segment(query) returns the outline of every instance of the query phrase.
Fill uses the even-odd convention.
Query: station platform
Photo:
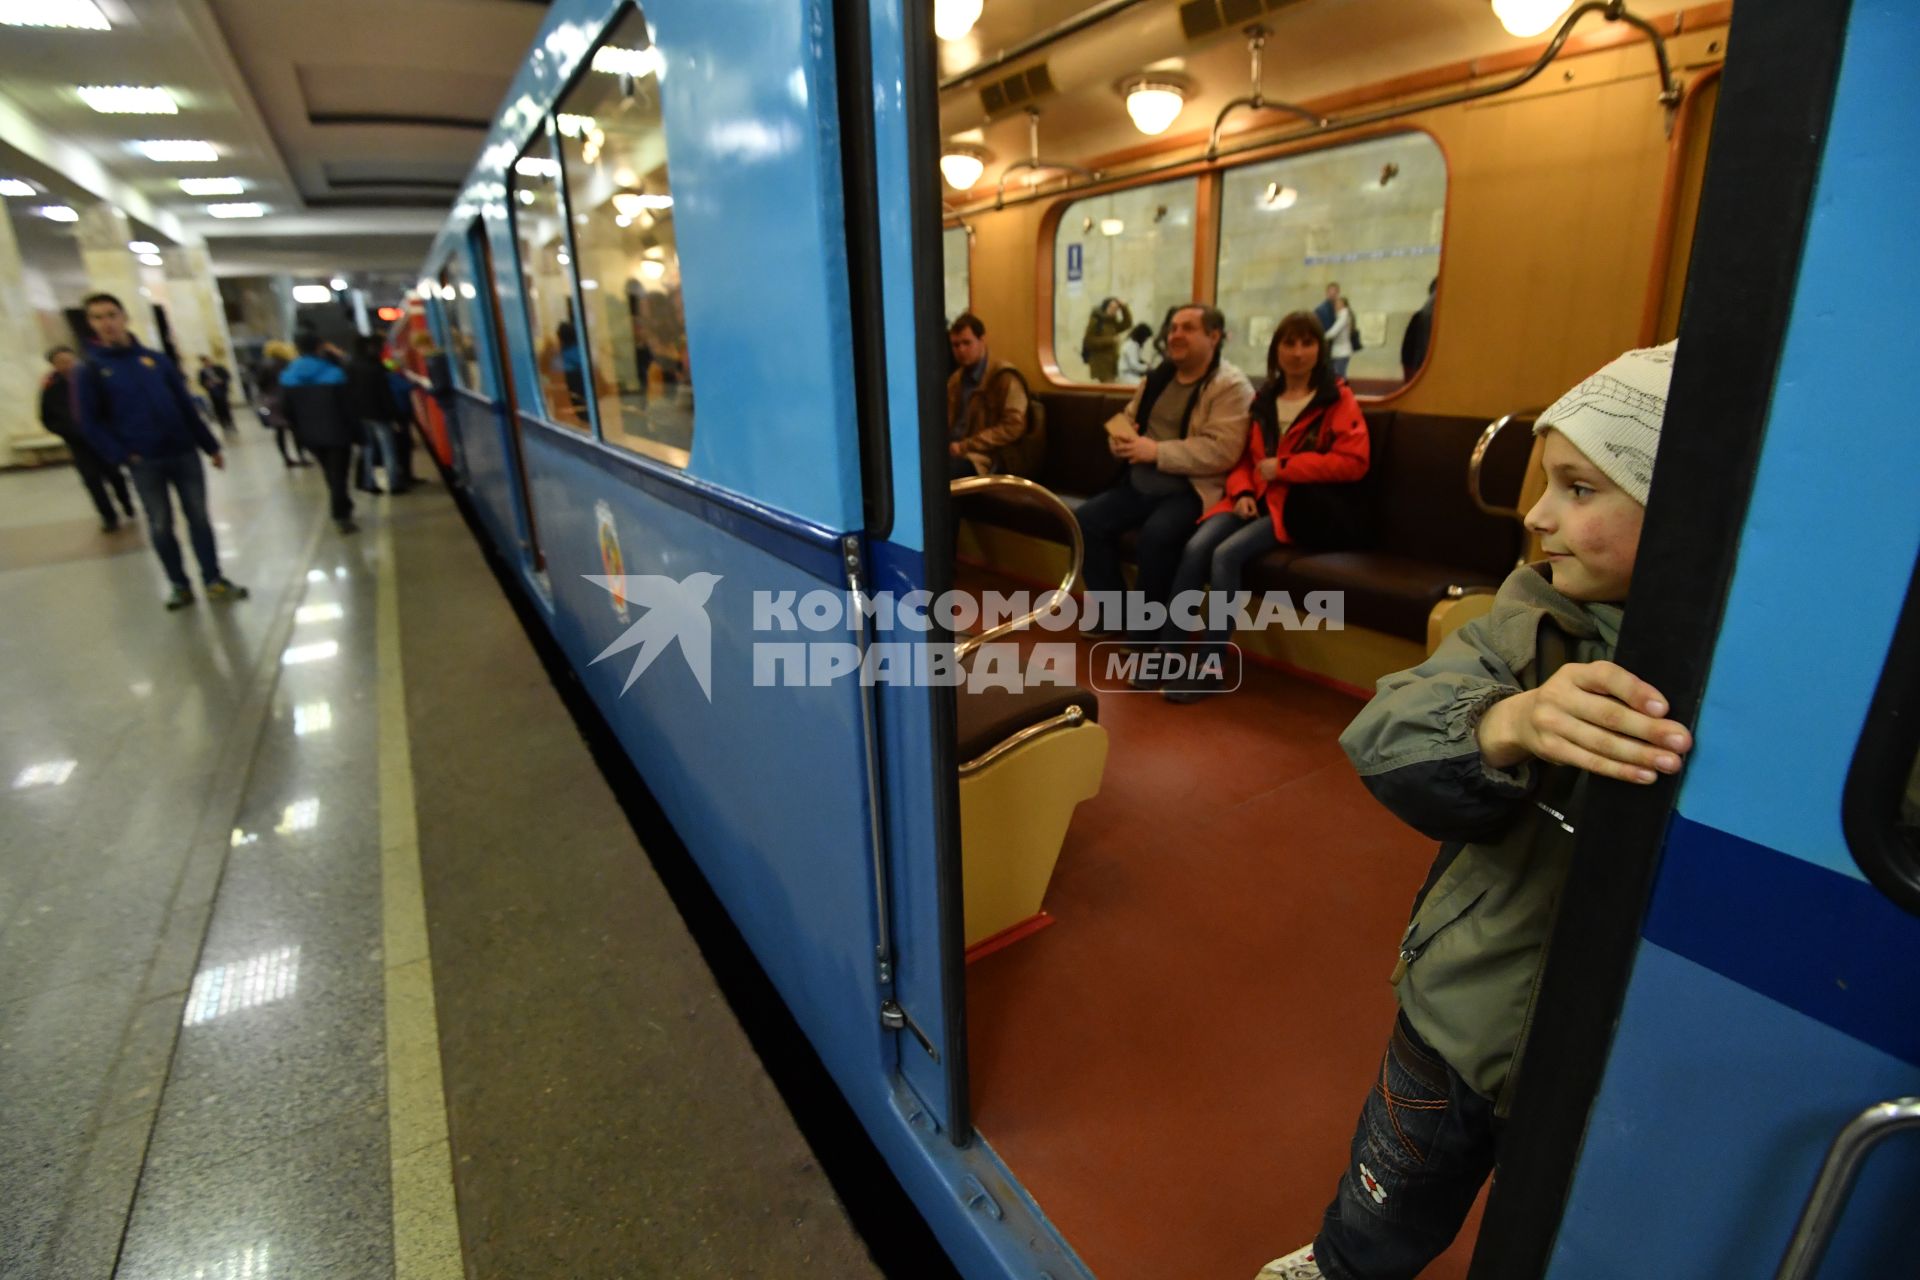
[[[244,432],[209,486],[224,567],[252,598],[167,613],[161,572],[138,526],[103,534],[69,469],[0,474],[0,584],[7,721],[0,768],[0,1274],[9,1277],[835,1277],[947,1273],[929,1242],[925,1265],[888,1258],[856,1224],[873,1206],[852,1209],[799,1123],[676,906],[446,490],[435,480],[402,497],[360,497],[360,534],[333,531],[318,469],[287,470],[260,431]]]

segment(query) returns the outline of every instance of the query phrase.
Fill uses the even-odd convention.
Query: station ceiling
[[[485,138],[485,131],[546,14],[543,0],[95,0],[109,30],[6,27],[0,38],[0,105],[31,126],[36,146],[17,138],[0,155],[0,178],[21,170],[55,196],[105,196],[130,209],[143,231],[171,223],[185,235],[205,237],[218,274],[412,269],[418,265]],[[177,115],[100,114],[81,99],[80,86],[164,86],[178,103]],[[134,144],[152,139],[207,141],[216,157],[187,163],[150,160]],[[242,191],[190,196],[181,179],[236,178]],[[215,218],[209,205],[255,203],[265,210],[256,218]]]

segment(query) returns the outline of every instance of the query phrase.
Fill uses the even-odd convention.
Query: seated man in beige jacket
[[[1117,542],[1124,530],[1139,528],[1137,590],[1144,599],[1165,608],[1183,549],[1202,512],[1223,496],[1225,476],[1246,446],[1253,389],[1243,373],[1220,356],[1226,318],[1217,308],[1196,302],[1175,311],[1167,335],[1168,359],[1147,375],[1124,410],[1107,423],[1110,451],[1130,465],[1118,483],[1083,503],[1076,512],[1085,538],[1084,580],[1088,592],[1124,591]],[[1129,637],[1137,644],[1151,644],[1159,628],[1148,626]]]

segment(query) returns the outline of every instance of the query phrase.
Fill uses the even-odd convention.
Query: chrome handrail
[[[960,765],[957,773],[963,777],[978,771],[995,760],[1030,741],[1050,733],[1059,728],[1076,727],[1087,719],[1083,707],[1075,705],[1054,716],[1026,727],[996,744],[977,757]]]
[[[1070,597],[1075,582],[1079,579],[1084,557],[1084,537],[1073,510],[1049,489],[1030,480],[1011,475],[982,475],[953,481],[950,486],[951,497],[958,498],[981,492],[1004,488],[1038,500],[1041,505],[1051,507],[1062,519],[1068,529],[1070,540],[1070,564],[1067,574],[1059,586],[1050,591],[1039,606],[1027,613],[956,644],[955,655],[963,662],[979,646],[1014,631],[1023,629]]]
[[[1920,1127],[1920,1096],[1883,1102],[1863,1111],[1844,1126],[1831,1145],[1774,1280],[1810,1280],[1816,1273],[1862,1162],[1874,1146],[1898,1131]]]
[[[1285,102],[1270,102],[1265,98],[1262,88],[1263,46],[1270,31],[1258,23],[1244,29],[1248,40],[1251,63],[1251,95],[1234,99],[1224,105],[1216,117],[1210,134],[1206,157],[1209,163],[1217,158],[1221,134],[1226,120],[1233,111],[1242,107],[1258,110],[1268,109],[1290,113],[1319,128],[1327,126],[1327,118],[1296,104]]]
[[[1492,516],[1522,519],[1524,514],[1517,509],[1492,505],[1485,500],[1481,486],[1481,472],[1485,458],[1497,436],[1515,418],[1515,414],[1506,414],[1488,425],[1477,440],[1470,457],[1468,480],[1469,496],[1481,511]]]

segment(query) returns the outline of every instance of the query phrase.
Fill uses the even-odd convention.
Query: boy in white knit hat
[[[1458,629],[1421,666],[1381,679],[1375,697],[1342,735],[1341,745],[1375,797],[1420,832],[1445,842],[1417,902],[1392,975],[1400,1012],[1352,1143],[1349,1162],[1315,1242],[1263,1268],[1262,1280],[1409,1280],[1451,1243],[1494,1163],[1550,933],[1591,774],[1647,785],[1678,770],[1693,741],[1658,691],[1612,662],[1637,551],[1675,350],[1674,343],[1625,353],[1567,393],[1538,419],[1548,489],[1525,517],[1548,558],[1517,570],[1502,585],[1490,612]]]

